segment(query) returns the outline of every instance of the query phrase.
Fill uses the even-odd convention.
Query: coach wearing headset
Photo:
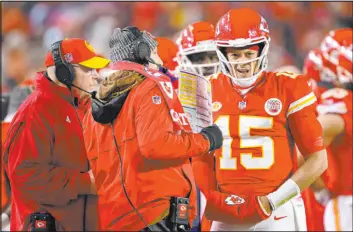
[[[129,26],[123,29],[116,28],[109,40],[110,48],[110,56],[113,72],[100,85],[96,96],[99,101],[93,100],[92,105],[92,117],[87,113],[84,122],[84,135],[88,155],[95,178],[99,197],[98,201],[101,230],[124,231],[131,230],[172,231],[186,231],[195,216],[195,185],[190,164],[189,158],[202,155],[208,155],[209,151],[219,148],[222,144],[222,135],[217,125],[205,129],[200,133],[192,133],[190,126],[169,78],[159,71],[157,63],[161,64],[156,48],[157,43],[151,35],[134,27]],[[170,207],[170,201],[177,198],[184,203],[174,205],[174,210],[179,209],[181,220],[174,224]]]
[[[71,87],[75,86],[89,91],[96,83],[98,76],[96,69],[105,67],[110,61],[95,55],[94,49],[83,39],[67,39],[53,44],[52,50],[46,56],[45,64],[47,68],[46,72],[37,73],[35,91],[26,99],[17,112],[13,119],[5,142],[3,159],[6,171],[9,178],[12,194],[11,231],[37,231],[53,231],[57,230],[74,231],[97,230],[96,206],[95,202],[96,189],[93,176],[90,170],[83,139],[82,128],[75,107],[79,107],[81,92]]]

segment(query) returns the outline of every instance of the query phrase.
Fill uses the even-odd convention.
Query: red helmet
[[[320,48],[323,56],[327,61],[331,63],[336,67],[335,72],[335,80],[341,83],[346,83],[352,82],[352,44],[353,30],[350,28],[345,28],[343,29],[339,29],[331,31],[329,33],[324,39],[321,44]]]
[[[352,29],[350,28],[345,28],[343,29],[339,29],[330,31],[329,33],[324,39],[321,44],[320,48],[324,57],[332,63],[336,65],[338,65],[338,58],[340,51],[340,47],[342,46],[349,47],[352,43]]]
[[[217,47],[217,53],[221,64],[222,72],[226,75],[233,79],[236,84],[240,86],[245,87],[252,85],[260,75],[267,67],[267,55],[269,47],[270,38],[268,25],[265,19],[255,11],[250,9],[243,8],[239,9],[233,9],[220,18],[216,27],[215,39]],[[229,47],[245,47],[257,44],[260,48],[260,53],[257,58],[243,62],[229,62],[224,53],[224,48]],[[255,73],[253,73],[251,77],[245,78],[237,78],[234,73],[231,72],[234,64],[253,63],[258,60],[255,70],[259,70]]]
[[[323,64],[321,53],[322,52],[318,49],[314,50],[310,50],[304,61],[303,72],[304,75],[310,79],[312,79],[316,81],[316,82],[320,81],[320,74],[322,67],[322,62]]]
[[[338,79],[337,78],[336,72],[337,66],[326,59],[323,55],[322,51],[320,49],[317,49],[310,51],[304,61],[303,74],[309,78],[313,79],[317,82],[321,81],[330,82],[334,82]]]
[[[193,64],[188,57],[189,55],[201,53],[206,52],[216,52],[216,47],[214,43],[214,35],[215,33],[213,24],[204,21],[200,21],[189,25],[188,27],[183,30],[177,40],[177,44],[179,48],[179,51],[177,56],[178,68],[182,70],[185,70],[193,72],[203,76],[205,76],[204,73],[203,68],[214,68],[213,73],[219,72],[219,62],[207,64]]]
[[[352,56],[353,50],[353,46],[352,44],[349,46],[342,46],[340,52],[338,59],[338,63],[337,72],[338,81],[343,84],[349,83],[353,83],[353,65]]]

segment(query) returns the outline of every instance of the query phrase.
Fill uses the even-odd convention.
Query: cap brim
[[[100,57],[97,56],[90,59],[79,63],[81,65],[89,68],[96,69],[100,69],[106,67],[110,62],[110,60]]]

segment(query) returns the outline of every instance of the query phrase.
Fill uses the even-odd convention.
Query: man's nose
[[[238,61],[246,61],[247,60],[245,54],[241,53],[238,59]]]
[[[94,72],[93,72],[91,76],[92,78],[92,79],[96,80],[99,79],[99,75],[97,71],[96,71]]]
[[[213,63],[213,59],[209,56],[206,56],[204,60],[205,65],[206,64],[210,64]]]

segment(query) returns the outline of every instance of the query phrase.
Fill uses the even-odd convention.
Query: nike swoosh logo
[[[274,220],[278,220],[288,217],[286,216],[278,217],[276,216],[275,215]]]

